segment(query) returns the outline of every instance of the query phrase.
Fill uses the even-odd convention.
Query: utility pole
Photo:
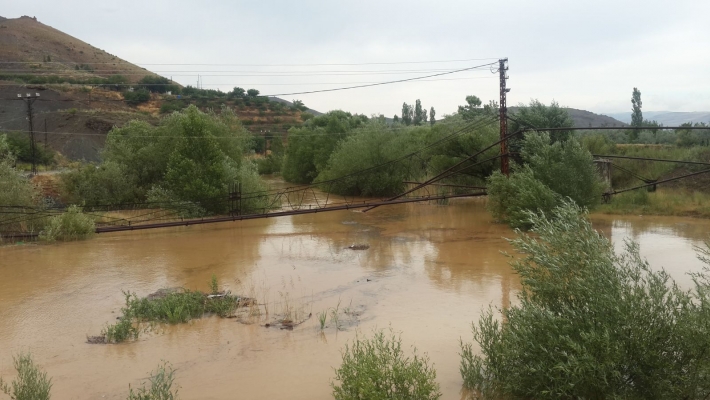
[[[17,94],[18,98],[22,99],[26,103],[27,109],[27,117],[29,124],[29,130],[30,140],[32,159],[32,170],[31,175],[37,175],[36,160],[36,146],[33,125],[33,103],[39,98],[40,94],[36,92],[34,96],[30,93],[26,93],[25,98],[21,94]]]
[[[504,58],[499,60],[500,92],[499,118],[500,120],[500,139],[502,140],[500,145],[501,159],[501,172],[507,176],[509,175],[509,166],[508,145],[506,137],[508,133],[507,130],[507,108],[506,95],[510,90],[510,88],[506,88],[506,81],[508,78],[507,73],[508,67],[507,65],[508,59]]]

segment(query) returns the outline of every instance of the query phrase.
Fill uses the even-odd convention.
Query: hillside
[[[564,109],[568,112],[574,122],[574,126],[579,128],[592,127],[605,127],[626,126],[627,124],[605,115],[597,114],[588,111],[565,107]],[[518,107],[509,107],[509,111],[514,114],[517,111]]]
[[[659,111],[643,111],[643,117],[647,120],[654,120],[665,126],[678,126],[687,123],[697,123],[699,122],[710,123],[710,112],[681,112]],[[612,116],[617,119],[625,122],[630,123],[631,117],[630,111],[625,113],[609,113],[608,115]]]
[[[153,73],[51,27],[41,23],[34,18],[25,16],[20,18],[12,19],[4,19],[0,21],[0,60],[14,62],[0,64],[0,73],[9,74],[51,75],[78,79],[94,77],[107,78],[112,75],[121,74],[131,83],[137,82],[146,75],[155,75]]]
[[[121,126],[134,118],[157,124],[161,116],[193,104],[204,110],[208,109],[219,110],[223,105],[232,108],[248,129],[256,134],[266,135],[286,131],[292,126],[302,124],[301,111],[291,103],[281,99],[230,97],[222,92],[175,87],[183,94],[151,93],[149,98],[139,103],[128,104],[125,99],[132,86],[138,87],[137,82],[145,76],[159,77],[151,72],[29,17],[9,19],[0,16],[0,60],[5,61],[0,66],[0,131],[22,135],[27,135],[26,104],[17,98],[17,94],[39,93],[41,98],[33,103],[35,130],[40,143],[44,143],[46,130],[47,145],[71,159],[97,161],[107,133],[113,126]],[[119,78],[119,85],[105,83],[107,79]],[[321,114],[313,110],[306,110],[316,115]]]
[[[626,126],[628,124],[606,115],[598,114],[588,111],[570,108],[565,108],[575,122],[575,127],[607,127]]]

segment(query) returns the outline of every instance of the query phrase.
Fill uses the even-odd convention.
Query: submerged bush
[[[530,228],[529,211],[538,211],[547,216],[559,203],[561,197],[540,181],[536,179],[529,167],[526,166],[507,177],[498,171],[494,172],[488,180],[488,197],[487,208],[496,220],[509,224],[513,228],[525,229]]]
[[[199,291],[162,289],[157,292],[146,297],[140,298],[134,293],[124,291],[125,305],[121,310],[122,314],[115,324],[109,325],[102,330],[101,336],[89,338],[95,343],[118,343],[128,340],[136,339],[140,331],[139,327],[141,323],[165,323],[172,324],[185,323],[193,319],[199,318],[206,314],[213,314],[223,318],[233,315],[239,304],[243,299],[228,292],[218,292],[219,283],[214,275],[210,283],[211,296]]]
[[[0,391],[6,394],[13,400],[50,400],[50,392],[52,385],[51,378],[47,378],[47,373],[40,370],[34,363],[30,354],[21,354],[13,358],[14,367],[18,374],[17,379],[9,383],[0,378]]]
[[[148,388],[144,383],[141,388],[135,391],[129,386],[129,395],[127,400],[172,400],[177,399],[178,388],[173,388],[175,377],[175,372],[170,364],[165,362],[152,372],[148,380],[151,384]]]
[[[528,213],[541,211],[545,215],[550,215],[550,211],[564,199],[570,199],[579,206],[590,208],[599,203],[604,189],[604,185],[597,173],[592,161],[591,153],[581,146],[575,138],[552,143],[549,135],[533,133],[526,135],[521,153],[524,164],[513,168],[513,172],[507,177],[498,172],[493,173],[488,179],[488,191],[489,197],[487,207],[497,220],[510,224],[513,228],[529,229]]]
[[[439,391],[439,386],[435,381],[436,373],[427,356],[419,356],[414,348],[412,357],[407,357],[401,349],[401,337],[395,335],[392,331],[387,337],[383,331],[379,331],[370,339],[363,339],[357,336],[351,346],[346,345],[342,358],[342,365],[336,371],[335,380],[340,384],[332,383],[334,398],[338,400],[365,399],[438,399],[441,395]]]
[[[481,355],[476,354],[472,344],[462,344],[461,372],[466,387],[482,398],[541,399],[585,398],[589,399],[618,398],[640,399],[663,398],[706,399],[710,394],[710,351],[710,271],[694,275],[694,288],[682,291],[665,271],[653,271],[640,256],[638,246],[629,241],[625,254],[615,255],[611,242],[595,231],[578,206],[566,201],[548,218],[541,214],[529,213],[535,236],[522,235],[511,243],[525,257],[511,263],[521,278],[522,290],[518,296],[520,304],[501,311],[499,318],[490,308],[473,328],[473,337],[481,349]]]
[[[552,142],[549,135],[545,133],[539,134],[532,133],[525,136],[521,155],[525,164],[529,166],[535,178],[563,197],[569,197],[579,206],[590,208],[596,205],[600,202],[604,187],[593,163],[593,158],[590,152],[583,147],[575,137],[567,140]]]
[[[64,241],[85,239],[91,236],[95,233],[95,223],[92,217],[84,214],[77,206],[73,205],[68,208],[64,213],[50,218],[48,223],[40,234],[40,239],[50,241],[60,240]]]

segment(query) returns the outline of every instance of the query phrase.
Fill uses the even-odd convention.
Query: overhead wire
[[[422,61],[377,62],[361,63],[305,63],[283,64],[243,64],[221,63],[131,63],[121,60],[127,64],[131,64],[140,67],[141,65],[148,66],[253,66],[266,67],[285,66],[289,67],[304,66],[346,66],[369,65],[389,65],[412,64],[440,63],[477,61],[492,60],[498,60],[499,57],[491,57],[487,58],[476,58],[462,59],[444,60]],[[0,61],[0,64],[36,64],[41,63],[38,61]],[[85,64],[87,63],[53,61],[48,61],[49,64]],[[92,65],[114,65],[117,63],[106,62],[101,63],[88,63]]]

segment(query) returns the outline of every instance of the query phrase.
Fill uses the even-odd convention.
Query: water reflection
[[[596,228],[600,228],[612,242],[617,253],[624,252],[626,245],[626,240],[632,240],[639,244],[642,257],[646,258],[651,266],[658,269],[662,268],[666,270],[676,282],[684,288],[689,289],[693,287],[693,283],[688,273],[693,272],[701,272],[705,265],[697,257],[697,247],[705,247],[704,241],[708,240],[710,223],[706,220],[675,217],[608,216],[594,215],[592,219]]]

